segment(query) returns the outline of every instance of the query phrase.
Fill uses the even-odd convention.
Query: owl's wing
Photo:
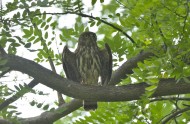
[[[76,57],[75,53],[71,52],[66,45],[63,50],[62,57],[63,68],[65,72],[67,78],[71,80],[76,82],[80,82],[81,78],[80,79],[80,75],[77,68],[76,61]]]
[[[109,83],[112,73],[112,55],[111,50],[108,44],[106,42],[105,47],[104,49],[100,51],[100,59],[102,67],[101,70],[101,75],[100,75],[101,77],[102,85],[107,85]]]

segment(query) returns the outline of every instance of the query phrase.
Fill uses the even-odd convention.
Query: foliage
[[[138,62],[138,67],[133,69],[133,73],[131,74],[118,85],[122,85],[131,83],[137,83],[146,82],[151,85],[146,89],[146,93],[142,96],[140,100],[127,102],[107,103],[99,103],[99,109],[82,115],[83,110],[78,110],[67,116],[62,119],[64,123],[72,121],[74,124],[91,123],[140,123],[144,124],[149,123],[159,123],[163,121],[168,117],[177,111],[189,106],[189,101],[182,98],[189,98],[189,94],[185,95],[179,95],[163,97],[159,100],[151,101],[153,99],[148,99],[156,89],[158,83],[161,78],[174,78],[177,80],[185,80],[189,83],[188,78],[190,74],[189,48],[190,44],[189,39],[190,30],[189,29],[190,25],[189,8],[190,4],[188,0],[111,0],[107,5],[104,0],[91,0],[91,7],[84,5],[85,2],[80,0],[58,0],[54,1],[42,0],[35,1],[31,0],[14,0],[13,2],[9,2],[1,8],[0,29],[0,44],[10,54],[18,54],[20,49],[26,50],[36,56],[33,60],[38,63],[49,63],[52,69],[56,67],[57,71],[61,62],[61,53],[63,46],[67,44],[69,47],[74,48],[80,33],[88,30],[92,31],[97,30],[98,40],[98,46],[103,47],[104,43],[108,43],[111,48],[113,54],[114,70],[125,61],[137,55],[142,51],[150,51],[157,55],[142,62]],[[29,91],[38,94],[33,90],[29,90],[23,85],[15,86],[16,91],[11,91],[10,88],[2,83],[0,87],[0,92],[1,96],[0,101],[2,104],[8,96],[13,96],[10,94],[24,93]],[[0,114],[4,118],[12,119],[15,123],[17,118],[20,113],[16,111],[16,106],[8,105]],[[169,123],[190,123],[189,112],[187,111],[170,119]],[[31,106],[35,106],[47,111],[54,110],[48,104],[35,101],[30,101]],[[66,15],[75,15],[74,20],[74,24],[65,24],[73,27],[61,26],[63,19],[70,20]],[[2,74],[10,68],[2,68],[1,66],[6,64],[6,60],[0,60],[0,70]],[[98,11],[100,16],[96,16],[93,10]],[[53,12],[49,11],[47,7],[51,8]],[[95,8],[99,6],[100,11]],[[66,95],[65,98],[71,100]],[[55,123],[63,122],[60,120]],[[62,73],[62,69],[61,71],[57,73]],[[56,10],[52,9],[59,8]]]

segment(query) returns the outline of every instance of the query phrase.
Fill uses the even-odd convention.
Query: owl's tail
[[[84,110],[89,111],[89,110],[93,110],[97,109],[98,105],[97,106],[97,102],[91,101],[85,101],[87,100],[83,101],[83,104]]]

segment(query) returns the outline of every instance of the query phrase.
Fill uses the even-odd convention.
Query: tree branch
[[[13,123],[7,120],[0,118],[0,124],[13,124]]]
[[[1,56],[0,54],[0,58],[3,58],[8,60],[7,64],[5,65],[15,70],[17,70],[27,74],[35,78],[38,82],[43,82],[41,83],[61,92],[69,96],[81,99],[88,99],[92,98],[93,100],[102,101],[127,101],[139,99],[141,95],[145,92],[145,88],[150,85],[144,83],[136,84],[132,84],[125,86],[118,86],[120,87],[112,86],[101,87],[95,86],[87,86],[81,85],[77,83],[66,79],[39,65],[32,61],[13,55],[9,55]],[[171,95],[176,94],[180,94],[189,93],[190,84],[186,83],[185,82],[181,80],[181,82],[175,83],[176,81],[173,79],[165,79],[161,80],[156,91],[153,95],[152,97],[159,96]],[[137,66],[137,64],[134,64],[139,61],[143,61],[146,57],[150,57],[152,54],[147,52],[143,52],[138,55],[138,56],[133,58],[124,64],[117,70],[113,73],[112,78],[110,84],[115,84],[121,80],[121,79],[126,77],[126,73],[132,73],[129,68],[133,69],[132,68]],[[55,114],[50,113],[46,115],[47,112],[42,113],[41,115],[33,118],[27,119],[21,120],[24,121],[32,121],[32,119],[35,124],[35,119],[37,120],[41,120],[45,121],[47,116],[48,116],[48,118],[52,118],[52,121],[48,121],[50,122],[54,121],[66,115],[82,106],[82,105],[81,101],[74,100],[71,102],[63,105],[67,106],[67,110],[63,109],[63,111],[56,116]],[[45,113],[46,117],[44,115]],[[118,76],[121,75],[123,76]],[[68,112],[67,114],[65,113]]]
[[[67,106],[67,111],[66,109],[62,109],[62,107],[59,107],[59,109],[65,110],[61,112],[60,111],[60,116],[57,116],[56,117],[57,112],[56,111],[52,113],[56,113],[56,114],[46,114],[47,112],[42,113],[41,115],[36,117],[23,119],[21,122],[32,122],[36,124],[37,122],[42,123],[42,122],[46,123],[47,117],[48,119],[49,117],[48,122],[52,122],[59,119],[64,116],[65,116],[70,113],[79,108],[83,105],[82,104],[81,100],[73,100],[73,101],[64,105],[65,106]],[[132,58],[132,59],[125,63],[117,70],[113,73],[112,80],[110,84],[111,84],[119,82],[121,77],[125,78],[127,73],[128,74],[131,73],[130,69],[134,68],[138,64],[133,64],[136,63],[139,61],[143,61],[142,60],[146,59],[146,57],[149,57],[147,52],[145,53],[141,53],[136,57]],[[1,107],[6,107],[3,105],[7,105],[16,100],[24,94],[19,94],[15,97],[12,97],[6,100],[4,104],[3,102],[0,106]],[[118,73],[120,74],[115,74]],[[32,82],[29,84],[30,85]],[[119,75],[121,76],[118,76]],[[72,105],[69,105],[70,104]],[[74,108],[76,109],[73,109]],[[47,116],[44,116],[45,115]]]
[[[180,114],[182,113],[190,110],[190,107],[186,107],[186,108],[179,110],[175,112],[169,116],[164,120],[163,119],[162,124],[166,124],[168,122],[173,118],[174,118]]]
[[[64,94],[74,98],[81,99],[100,101],[126,101],[135,100],[139,99],[141,95],[145,93],[145,88],[149,86],[148,84],[144,83],[135,84],[131,84],[126,86],[104,86],[106,87],[98,86],[94,86],[82,85],[80,84],[64,78],[45,68],[40,65],[39,65],[32,61],[13,55],[8,55],[4,58],[8,60],[8,61],[6,65],[14,70],[20,71],[29,75],[41,83],[47,86]],[[152,97],[161,96],[190,93],[189,88],[190,90],[190,84],[186,83],[182,79],[181,81],[177,83],[174,79],[164,79],[159,81],[159,83],[156,91]]]
[[[178,100],[185,101],[190,101],[190,98],[183,98],[173,97],[169,97],[165,98],[161,97],[162,98],[155,98],[150,100],[150,102],[162,101],[167,100],[177,100],[180,101]]]
[[[136,56],[130,59],[120,66],[117,70],[113,72],[111,79],[109,83],[109,85],[114,85],[120,82],[121,80],[126,78],[127,76],[127,74],[131,74],[133,73],[132,69],[136,67],[137,67],[137,63],[151,57],[152,55],[153,57],[153,53],[149,52],[142,52],[140,53]]]
[[[23,124],[53,124],[53,122],[61,118],[62,117],[67,115],[75,110],[76,110],[82,106],[82,100],[75,99],[71,101],[72,102],[66,103],[64,104],[59,107],[59,108],[52,112],[45,112],[40,115],[35,117],[27,118],[20,119],[20,122]]]

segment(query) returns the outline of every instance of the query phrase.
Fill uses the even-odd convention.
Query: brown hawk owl
[[[65,72],[68,79],[87,85],[106,85],[110,80],[112,72],[112,56],[110,48],[107,43],[106,45],[105,43],[105,48],[102,50],[99,49],[96,42],[97,40],[96,34],[92,32],[85,32],[80,35],[78,42],[78,45],[74,53],[69,50],[67,46],[64,47],[62,58],[63,66]],[[97,107],[97,102],[95,101],[88,100],[84,100],[83,105],[85,110],[95,110]],[[100,82],[97,81],[99,81],[99,77],[101,78]]]

